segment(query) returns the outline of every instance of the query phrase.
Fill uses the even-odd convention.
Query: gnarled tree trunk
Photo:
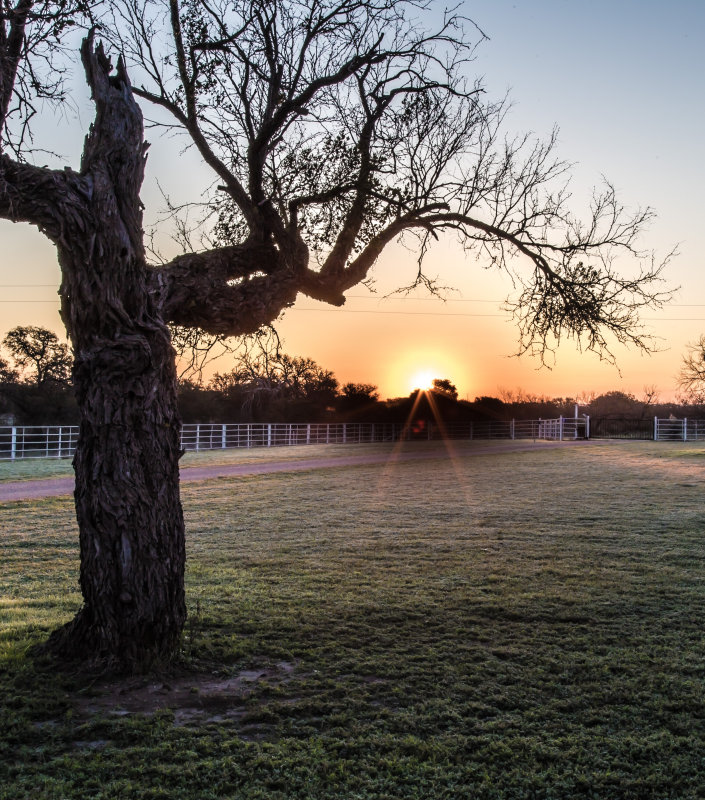
[[[173,352],[165,326],[143,314],[139,324],[126,324],[106,335],[98,319],[84,319],[79,334],[74,336],[75,357],[74,383],[81,416],[80,434],[74,462],[76,477],[75,501],[80,538],[81,564],[80,582],[85,603],[75,619],[51,637],[50,644],[59,654],[138,671],[175,654],[186,615],[183,580],[185,557],[183,516],[179,496],[178,464],[180,445]],[[99,317],[101,305],[107,317],[114,312],[107,298],[94,304],[92,316]]]
[[[174,656],[185,619],[184,579],[185,550],[183,517],[179,496],[180,421],[176,401],[176,375],[169,333],[151,285],[142,241],[141,188],[145,160],[142,119],[121,63],[114,77],[100,46],[95,50],[88,39],[81,52],[98,114],[85,143],[81,172],[58,205],[62,226],[54,232],[62,271],[62,314],[74,348],[74,384],[81,417],[79,438],[74,463],[76,478],[75,502],[80,533],[82,608],[74,620],[51,636],[49,647],[60,654],[137,671]]]

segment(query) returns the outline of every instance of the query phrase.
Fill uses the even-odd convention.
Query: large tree
[[[432,0],[116,0],[103,6],[71,0],[2,0],[0,7],[0,216],[36,225],[56,246],[62,273],[60,308],[74,351],[74,381],[81,412],[80,439],[75,459],[77,516],[80,531],[82,607],[75,619],[50,639],[56,652],[105,660],[137,670],[176,653],[184,620],[184,535],[178,476],[179,440],[175,367],[169,324],[229,337],[249,333],[272,321],[301,294],[340,306],[348,289],[367,279],[383,248],[401,237],[417,237],[418,271],[409,282],[434,286],[423,273],[423,256],[433,239],[450,230],[489,265],[510,272],[523,287],[514,301],[523,349],[542,353],[564,335],[605,355],[611,338],[647,348],[638,319],[639,309],[662,300],[655,286],[659,271],[648,258],[624,278],[611,260],[618,251],[637,256],[636,239],[651,212],[624,213],[610,187],[595,195],[590,218],[581,223],[570,214],[565,164],[553,159],[554,142],[502,138],[505,104],[488,101],[481,85],[468,81],[478,30],[455,12],[442,13]],[[163,127],[177,130],[214,173],[212,245],[158,265],[149,264],[143,236],[140,195],[148,146],[144,139],[143,108]],[[71,23],[90,18],[95,21],[79,52],[96,111],[78,166],[55,170],[28,149],[30,126],[44,99],[61,100],[61,47]]]
[[[40,326],[18,326],[8,331],[1,343],[12,353],[15,366],[21,369],[29,382],[41,388],[49,384],[58,384],[65,385],[69,383],[72,364],[72,359],[68,346],[59,340],[54,332]]]

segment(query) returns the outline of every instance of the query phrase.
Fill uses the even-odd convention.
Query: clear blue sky
[[[430,264],[445,282],[461,290],[445,305],[430,299],[379,302],[365,297],[365,291],[354,292],[347,310],[326,310],[303,298],[280,325],[288,352],[313,357],[342,379],[378,383],[383,395],[403,394],[410,373],[427,368],[455,381],[463,395],[493,394],[499,386],[555,395],[621,389],[639,394],[645,385],[656,384],[665,399],[672,396],[684,346],[705,331],[705,231],[699,197],[705,178],[701,149],[705,119],[705,0],[612,0],[516,0],[483,0],[464,4],[464,10],[491,38],[480,47],[475,68],[484,78],[490,96],[502,96],[509,89],[514,105],[508,120],[509,129],[547,135],[555,124],[560,128],[559,155],[574,163],[575,204],[585,202],[590,188],[605,175],[616,186],[625,205],[651,205],[659,216],[642,243],[664,254],[678,242],[680,255],[665,274],[670,284],[681,288],[670,307],[644,316],[653,333],[662,338],[663,352],[647,359],[617,348],[622,375],[590,354],[576,356],[573,346],[561,346],[554,370],[537,372],[535,361],[510,359],[516,343],[515,331],[498,308],[512,286],[482,270],[476,262],[464,262],[450,246],[441,245]],[[0,257],[0,333],[17,324],[40,323],[61,331],[54,294],[59,280],[55,257],[37,234],[1,222],[2,250]],[[189,176],[187,156],[174,168],[174,148],[152,146],[145,192],[148,220],[157,218],[156,178],[175,197],[187,198],[199,178]],[[73,166],[91,111],[82,103],[81,119],[57,133],[52,120],[51,134]],[[393,250],[382,261],[377,272],[383,287],[402,279],[412,257]],[[9,288],[9,284],[31,285],[35,288]]]

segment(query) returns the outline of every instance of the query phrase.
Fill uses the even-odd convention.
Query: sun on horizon
[[[410,391],[417,389],[427,391],[431,389],[433,385],[433,381],[438,377],[432,369],[418,369],[412,376],[409,382],[409,387]]]

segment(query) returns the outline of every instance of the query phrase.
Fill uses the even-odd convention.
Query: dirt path
[[[394,453],[390,452],[311,459],[285,460],[275,460],[257,463],[188,467],[181,469],[181,483],[195,482],[220,477],[244,476],[273,473],[306,471],[316,469],[381,464],[391,461],[411,461],[447,458],[450,452],[439,442],[428,449]],[[74,478],[41,479],[0,483],[0,503],[70,495],[74,488]],[[450,446],[462,445],[460,454],[464,457],[504,452],[516,452],[562,446],[587,446],[591,442],[536,442],[526,441],[508,441],[484,442],[475,449],[467,442],[452,442]]]

